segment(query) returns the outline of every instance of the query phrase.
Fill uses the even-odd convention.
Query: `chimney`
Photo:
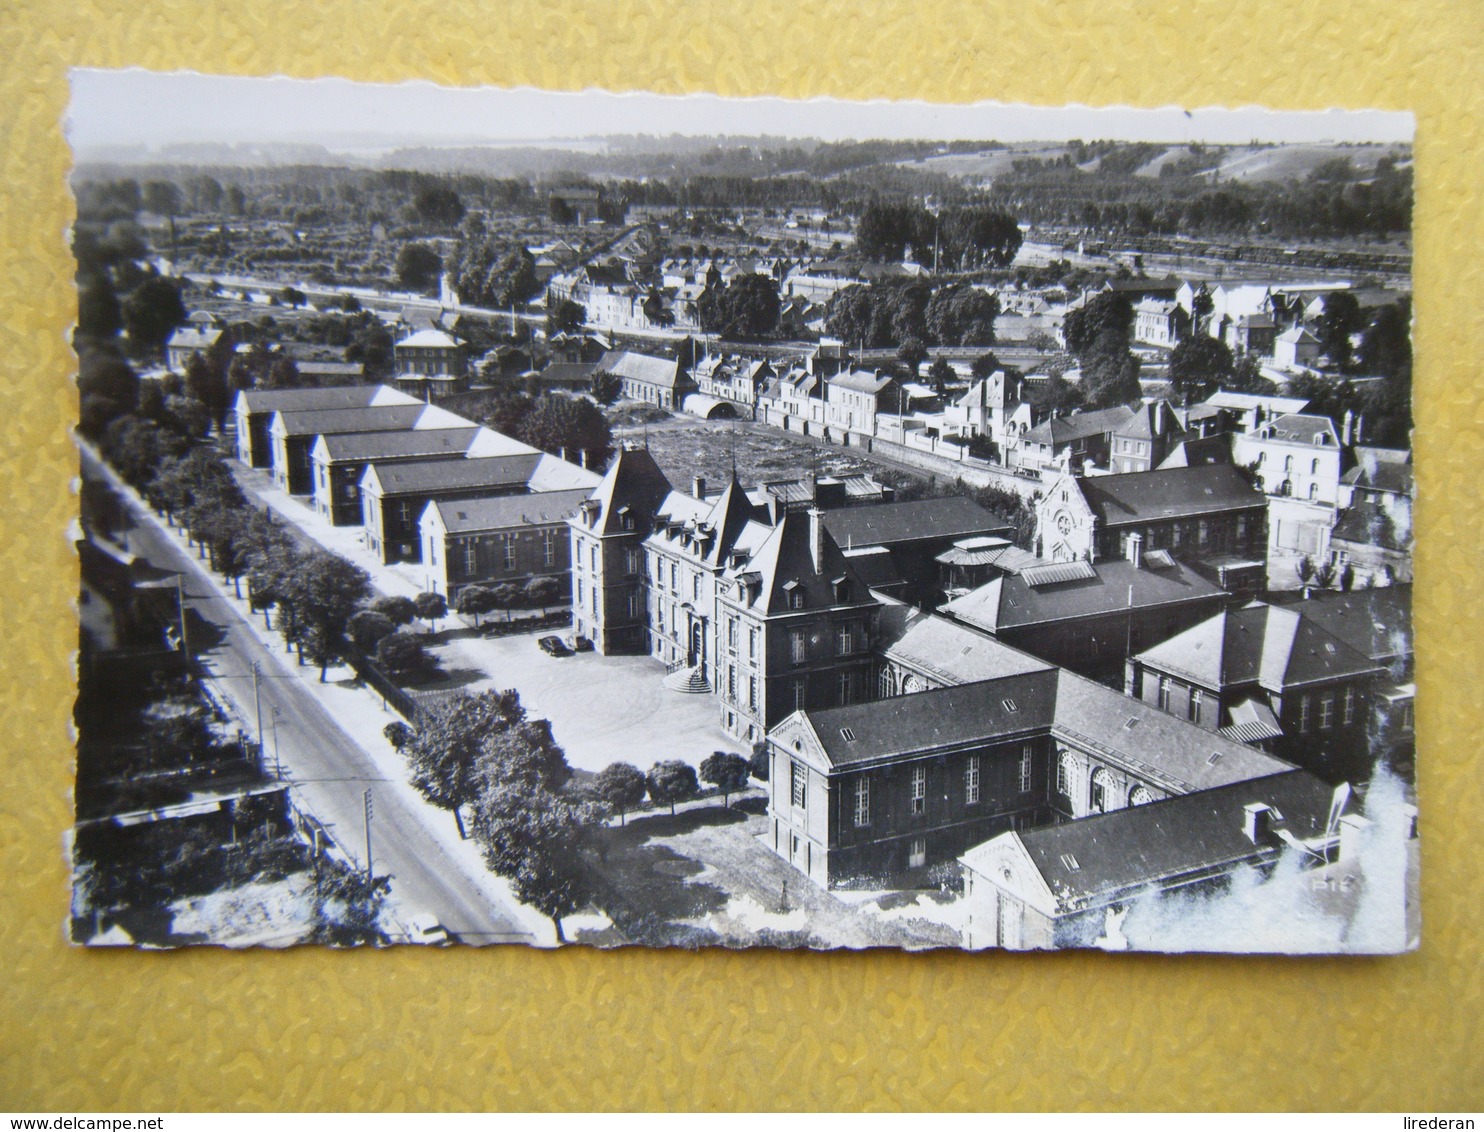
[[[1355,419],[1354,428],[1354,444],[1361,445],[1364,443],[1362,436],[1364,419],[1363,414],[1358,414]]]
[[[1142,560],[1142,548],[1143,536],[1137,532],[1127,535],[1126,548],[1127,559],[1136,569],[1140,568]]]
[[[698,475],[693,477],[693,496],[699,500],[704,500],[706,492],[706,479],[702,476]]]
[[[1244,806],[1244,832],[1249,841],[1256,846],[1263,846],[1269,844],[1275,823],[1281,820],[1281,815],[1269,805],[1264,803],[1249,803]]]
[[[1352,432],[1354,416],[1350,409],[1346,409],[1343,419],[1341,437],[1343,447],[1349,447],[1352,443]]]
[[[579,454],[580,464],[583,469],[587,469],[589,465],[589,457],[587,449],[580,449]]]
[[[824,570],[824,549],[825,529],[823,523],[823,513],[816,507],[811,506],[809,511],[810,531],[810,545],[814,571],[817,576],[822,574]]]

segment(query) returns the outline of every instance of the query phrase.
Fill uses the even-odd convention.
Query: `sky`
[[[381,86],[334,78],[307,80],[79,68],[71,73],[72,99],[65,122],[74,148],[204,142],[235,143],[320,143],[334,150],[524,142],[621,134],[783,136],[825,140],[882,139],[1037,141],[1105,138],[1176,143],[1319,142],[1410,142],[1414,126],[1411,114],[1379,111],[1266,111],[1259,109],[1095,109],[1079,106],[1044,108],[995,103],[854,102],[826,99],[793,101],[777,98],[726,99],[711,95],[668,96],[645,93],[553,92],[530,89],[450,88],[423,82]]]

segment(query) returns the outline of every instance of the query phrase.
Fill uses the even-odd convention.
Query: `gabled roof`
[[[1141,405],[1133,411],[1129,418],[1114,430],[1117,436],[1138,439],[1153,439],[1167,435],[1183,433],[1183,429],[1166,401],[1159,400]]]
[[[600,535],[622,530],[621,517],[626,514],[634,515],[634,530],[645,531],[673,488],[647,448],[621,448],[591,497],[599,506],[593,530]]]
[[[1106,528],[1235,510],[1266,506],[1266,499],[1236,468],[1227,463],[1084,478],[1078,481],[1078,486],[1098,521]]]
[[[952,547],[936,556],[935,561],[945,565],[970,566],[991,565],[1006,573],[1019,573],[1026,569],[1046,564],[1044,560],[1029,552],[1015,546],[1006,539],[999,537],[976,537],[956,541]]]
[[[213,345],[221,338],[222,330],[213,328],[203,330],[192,326],[178,328],[171,335],[166,344],[167,348],[183,348],[206,349]]]
[[[383,495],[414,494],[455,490],[469,490],[527,483],[543,456],[538,453],[488,458],[441,460],[369,465],[362,476],[361,487],[376,485]]]
[[[792,719],[808,730],[828,766],[837,768],[895,759],[946,747],[967,746],[1049,729],[1052,723],[1059,677],[1055,668],[1043,668],[997,679],[937,689],[901,697],[796,714]],[[779,740],[788,741],[781,724]]]
[[[599,368],[598,363],[584,363],[552,362],[539,372],[539,378],[544,383],[562,384],[587,382]]]
[[[971,849],[960,858],[967,867],[988,876],[997,850],[1016,845],[1046,884],[1055,902],[1055,916],[1102,906],[1155,886],[1172,887],[1184,881],[1219,875],[1243,865],[1264,862],[1278,855],[1279,841],[1255,845],[1244,833],[1245,808],[1252,803],[1272,806],[1282,817],[1282,826],[1300,840],[1323,834],[1334,798],[1334,789],[1303,770],[1291,770],[1199,792],[1181,795],[1070,822],[1006,834]]]
[[[824,519],[826,528],[841,547],[887,546],[928,539],[960,539],[972,536],[1006,535],[1013,529],[1011,524],[968,497],[949,496],[902,502],[857,505],[827,512]]]
[[[966,684],[1043,670],[1053,667],[1041,660],[992,638],[939,616],[925,616],[910,624],[903,635],[884,652],[888,660],[927,672],[949,684]]]
[[[1029,430],[1024,437],[1024,442],[1057,446],[1077,440],[1105,434],[1118,430],[1132,415],[1132,410],[1122,405],[1108,409],[1074,413],[1069,415],[1051,418]]]
[[[756,596],[750,602],[750,607],[766,614],[786,611],[791,594],[802,590],[806,609],[818,609],[839,604],[835,597],[834,585],[838,580],[850,583],[850,603],[871,602],[867,588],[827,530],[821,532],[821,557],[817,569],[811,539],[811,516],[805,512],[787,511],[770,530],[754,523],[751,529],[762,537],[745,562],[727,569],[726,576],[735,580],[747,574],[756,576]]]
[[[629,351],[608,351],[598,361],[598,369],[626,379],[671,389],[681,382],[680,366],[679,361],[646,355]]]
[[[1364,489],[1410,495],[1413,487],[1413,474],[1410,451],[1403,449],[1384,449],[1357,445],[1352,450],[1357,463],[1341,477],[1342,482]]]
[[[274,430],[281,430],[286,436],[309,436],[333,434],[408,430],[416,426],[426,407],[419,402],[414,404],[355,408],[295,411],[280,410],[275,416]]]
[[[1150,551],[1141,567],[1120,559],[1092,564],[1082,561],[1024,568],[1019,574],[1002,575],[941,607],[943,613],[965,624],[993,633],[1045,623],[1088,618],[1126,610],[1217,598],[1224,593],[1218,586],[1172,558],[1164,557],[1165,566],[1150,558]]]
[[[1231,434],[1221,433],[1205,437],[1189,437],[1177,444],[1159,465],[1157,470],[1162,470],[1222,463],[1229,464],[1233,462]]]
[[[1283,413],[1293,413],[1300,412],[1310,403],[1305,399],[1301,398],[1221,390],[1208,398],[1203,404],[1242,411],[1255,408],[1262,408],[1270,412]]]
[[[322,455],[330,461],[355,461],[402,457],[447,455],[461,457],[480,430],[472,425],[465,428],[398,431],[390,432],[322,435],[315,449],[316,457]]]
[[[1150,668],[1187,678],[1205,687],[1220,690],[1254,683],[1274,694],[1296,686],[1377,673],[1377,664],[1306,617],[1294,606],[1276,607],[1255,601],[1239,610],[1225,611],[1143,652],[1138,658]]]
[[[428,509],[435,511],[445,531],[450,534],[467,534],[475,532],[505,530],[526,526],[542,526],[564,521],[575,513],[589,493],[584,489],[571,490],[458,501],[432,501]]]
[[[1280,342],[1319,345],[1319,339],[1307,330],[1301,327],[1294,327],[1278,336]]]
[[[367,407],[385,405],[413,405],[421,403],[411,396],[385,385],[349,385],[332,387],[301,389],[250,389],[239,392],[236,404],[240,412],[244,407],[249,414]]]

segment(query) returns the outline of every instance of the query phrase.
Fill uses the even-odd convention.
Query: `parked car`
[[[444,945],[450,942],[447,931],[441,925],[437,917],[430,913],[420,913],[409,918],[406,925],[408,939],[410,943],[424,945]]]
[[[569,643],[569,647],[575,652],[579,652],[594,651],[594,646],[592,640],[584,636],[575,636],[574,634]]]
[[[572,650],[556,635],[548,635],[538,639],[538,646],[549,655],[555,657],[570,655]]]

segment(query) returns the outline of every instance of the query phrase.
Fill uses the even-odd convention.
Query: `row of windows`
[[[1088,797],[1091,813],[1104,813],[1116,808],[1114,798],[1117,785],[1112,775],[1103,767],[1092,767],[1089,781],[1090,789]],[[1063,751],[1057,761],[1055,787],[1057,793],[1071,800],[1077,778],[1077,764],[1071,752]],[[1139,806],[1155,800],[1149,789],[1137,783],[1128,793],[1128,806]]]
[[[1336,692],[1330,691],[1318,695],[1318,730],[1330,730],[1335,724]],[[1355,720],[1356,693],[1353,687],[1346,687],[1338,698],[1341,711],[1341,725],[1351,725]],[[1309,732],[1311,723],[1312,697],[1308,692],[1299,696],[1298,711],[1298,730],[1301,735]]]
[[[856,828],[868,826],[871,821],[871,789],[869,776],[862,775],[855,779],[853,791],[853,823]],[[913,816],[923,815],[926,811],[927,769],[923,764],[911,768],[909,779],[909,809]],[[980,755],[971,755],[965,761],[963,771],[963,792],[965,805],[975,805],[981,801],[981,768]],[[1032,786],[1033,746],[1025,743],[1022,748],[1018,766],[1017,786],[1021,794],[1029,793]],[[795,773],[791,779],[795,806],[803,807],[805,796],[802,773]],[[795,772],[802,772],[798,764],[790,764]]]

